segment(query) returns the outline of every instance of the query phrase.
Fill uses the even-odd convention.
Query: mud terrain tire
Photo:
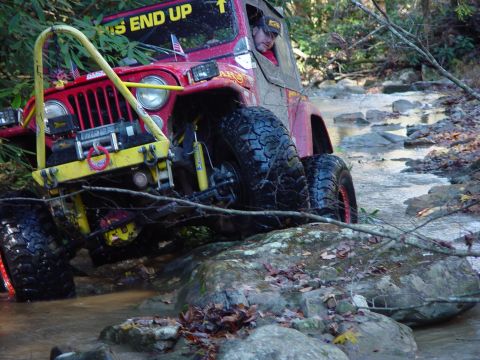
[[[220,125],[220,136],[226,144],[234,158],[237,167],[241,185],[239,206],[243,209],[250,210],[303,210],[308,208],[308,186],[303,166],[288,131],[278,118],[269,110],[259,107],[238,108],[229,116],[223,119]],[[235,225],[242,233],[247,234],[266,231],[287,225],[289,220],[284,218],[261,217],[243,218],[236,219]]]
[[[328,154],[316,155],[303,159],[303,162],[309,186],[310,204],[311,209],[316,215],[324,216],[348,223],[355,223],[358,221],[357,214],[357,205],[355,192],[351,175],[349,170],[343,160],[334,155]]]
[[[40,206],[3,206],[0,210],[0,254],[5,272],[0,276],[3,280],[11,283],[10,295],[14,289],[16,301],[28,301],[58,299],[71,297],[75,295],[73,276],[63,247],[59,246],[52,235],[56,233],[54,224],[47,210]]]

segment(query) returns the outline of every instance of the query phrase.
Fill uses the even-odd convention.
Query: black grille
[[[122,95],[118,93],[117,89],[111,85],[107,85],[89,89],[69,96],[68,100],[74,111],[79,123],[81,130],[89,129],[104,125],[115,123],[121,120],[133,121],[136,114]]]

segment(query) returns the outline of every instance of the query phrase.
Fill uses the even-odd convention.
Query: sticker
[[[104,71],[98,71],[94,72],[87,74],[86,79],[89,80],[97,78],[104,76],[105,76],[105,75]]]
[[[185,19],[194,12],[191,4],[188,3],[175,6],[162,10],[158,10],[143,14],[132,16],[122,21],[116,25],[110,26],[106,26],[107,30],[113,34],[122,35],[127,32],[134,32],[163,25],[168,22],[176,22]],[[225,12],[224,6],[222,11]],[[218,1],[220,4],[221,0]]]
[[[225,13],[225,6],[226,0],[218,0],[216,4],[218,6],[219,10],[219,11],[221,14]]]
[[[239,85],[244,86],[248,84],[248,81],[246,75],[244,75],[238,72],[230,71],[220,71],[220,77],[229,79],[234,81],[239,84]]]
[[[245,54],[239,55],[235,57],[235,61],[243,68],[249,70],[254,68],[256,64],[253,60],[252,62],[252,58],[250,53]]]

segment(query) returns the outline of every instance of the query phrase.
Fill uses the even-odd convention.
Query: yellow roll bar
[[[55,25],[41,32],[36,41],[34,48],[34,66],[35,88],[35,112],[37,128],[36,142],[37,160],[37,165],[38,169],[44,169],[46,165],[45,136],[45,120],[46,116],[44,108],[44,89],[43,66],[43,48],[45,41],[55,33],[66,33],[77,39],[96,62],[142,120],[157,140],[162,141],[169,142],[165,135],[139,103],[127,87],[143,87],[173,90],[183,90],[183,87],[177,86],[128,83],[123,82],[113,70],[96,48],[82,32],[68,25]],[[27,125],[31,118],[31,116],[26,119],[23,127]]]
[[[139,88],[149,88],[156,89],[173,90],[180,91],[184,90],[184,87],[180,86],[168,85],[160,85],[144,83],[124,82],[123,83],[124,85],[128,87]]]

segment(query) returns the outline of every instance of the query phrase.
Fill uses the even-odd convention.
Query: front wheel
[[[343,160],[334,155],[328,154],[310,156],[302,160],[304,165],[309,187],[310,203],[311,210],[318,215],[327,217],[347,223],[355,223],[358,221],[357,212],[357,205],[355,191],[351,175],[349,170]]]
[[[47,210],[42,207],[35,206],[27,208],[26,206],[4,206],[0,212],[0,277],[11,298],[21,302],[25,301],[46,300],[71,297],[75,295],[73,277],[64,248],[57,244],[53,235],[56,233],[53,222]]]
[[[221,162],[232,163],[238,175],[237,207],[247,210],[303,210],[308,208],[308,188],[304,170],[296,149],[287,130],[280,120],[269,110],[259,107],[238,108],[229,116],[222,119],[219,128],[220,143],[217,147],[216,158]],[[288,219],[279,219],[271,217],[252,217],[234,220],[235,228],[245,234],[268,231],[275,228],[289,225]]]

